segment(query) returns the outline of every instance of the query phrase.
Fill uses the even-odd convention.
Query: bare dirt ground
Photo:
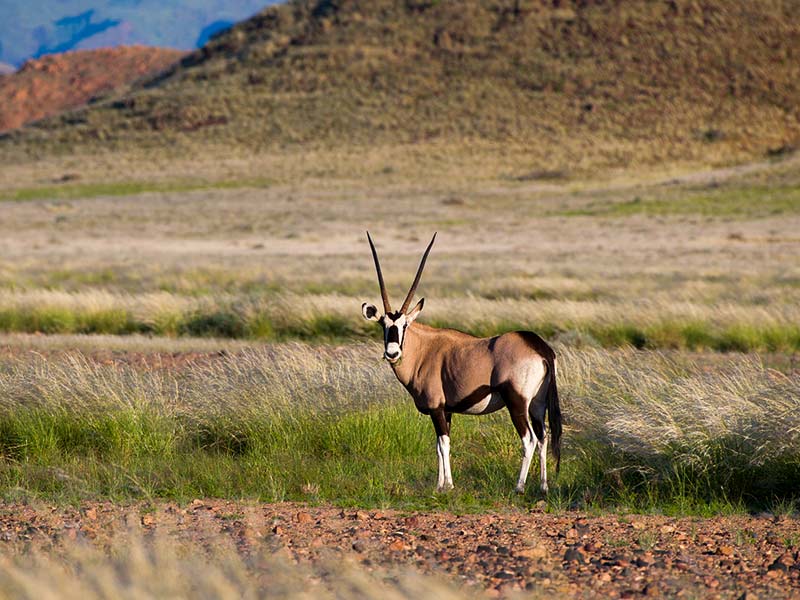
[[[411,569],[443,577],[469,589],[483,590],[490,596],[505,595],[521,590],[576,597],[629,598],[647,596],[728,598],[800,597],[800,531],[796,519],[772,515],[715,517],[710,519],[628,515],[592,516],[580,513],[546,514],[533,507],[530,512],[458,515],[442,512],[420,513],[315,507],[293,503],[267,504],[213,500],[195,500],[185,506],[167,503],[123,507],[109,502],[84,504],[79,508],[10,504],[0,505],[0,549],[66,547],[84,540],[104,548],[110,541],[129,534],[131,520],[140,524],[146,535],[159,534],[202,546],[227,540],[244,556],[265,550],[301,564],[326,564],[343,559],[369,570]]]

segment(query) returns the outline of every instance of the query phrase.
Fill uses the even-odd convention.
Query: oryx
[[[454,413],[480,415],[492,413],[506,406],[522,442],[523,458],[516,489],[517,493],[523,493],[534,450],[539,447],[541,490],[547,491],[546,457],[547,445],[544,423],[545,412],[548,416],[552,453],[560,466],[561,415],[556,384],[556,358],[552,348],[535,333],[524,331],[511,332],[489,338],[479,338],[456,330],[436,328],[415,322],[424,305],[424,298],[408,311],[429,253],[435,240],[434,235],[423,256],[414,280],[400,310],[392,311],[374,243],[367,232],[377,274],[384,310],[383,315],[373,304],[363,303],[361,312],[365,318],[380,323],[384,333],[384,357],[390,364],[397,378],[407,389],[421,413],[431,416],[437,439],[438,471],[438,491],[453,488],[449,456],[451,418]]]

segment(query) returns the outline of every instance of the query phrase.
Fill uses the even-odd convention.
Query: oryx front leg
[[[438,475],[437,490],[440,492],[449,490],[454,488],[452,477],[450,462],[450,425],[451,415],[442,411],[435,412],[431,415],[437,438]]]

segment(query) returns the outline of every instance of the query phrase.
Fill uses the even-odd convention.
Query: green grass
[[[795,185],[781,186],[772,186],[749,186],[714,190],[698,194],[690,194],[667,198],[644,198],[638,197],[624,202],[591,204],[585,207],[555,213],[566,216],[592,216],[625,217],[636,215],[663,216],[696,215],[718,218],[758,218],[782,215],[800,215],[800,187]]]
[[[435,439],[429,419],[417,413],[410,399],[385,366],[377,364],[377,344],[335,351],[296,345],[261,352],[247,351],[186,372],[138,371],[131,368],[99,366],[75,355],[62,362],[30,358],[28,362],[6,364],[0,390],[0,495],[74,502],[89,498],[127,499],[216,497],[330,502],[350,506],[469,510],[527,505],[540,498],[537,467],[533,465],[527,494],[519,498],[512,492],[520,462],[519,442],[505,410],[488,417],[454,417],[452,457],[456,490],[448,494],[433,493],[436,473]],[[561,475],[551,474],[550,508],[615,509],[699,514],[739,511],[796,501],[800,482],[800,442],[780,432],[797,430],[797,412],[789,407],[799,391],[797,380],[776,375],[750,360],[735,359],[711,371],[651,353],[564,352],[560,352],[561,393],[567,427]]]
[[[145,334],[173,337],[207,337],[267,341],[341,342],[380,338],[379,328],[363,320],[355,309],[350,316],[337,310],[315,307],[311,310],[287,310],[284,296],[274,295],[263,298],[237,298],[226,300],[200,299],[199,303],[151,308],[145,311],[125,304],[124,299],[98,307],[42,302],[23,303],[0,309],[0,331],[10,333],[77,334],[108,334],[112,335]],[[709,350],[724,352],[800,352],[800,325],[792,323],[677,319],[667,314],[655,322],[644,324],[635,314],[622,314],[611,322],[598,318],[532,318],[508,319],[501,315],[471,316],[467,321],[438,316],[427,320],[432,326],[456,328],[483,337],[490,337],[508,331],[532,329],[547,339],[564,339],[576,344],[614,348],[629,346],[641,349],[675,349],[696,351]]]
[[[237,179],[233,180],[207,181],[203,180],[191,181],[141,181],[84,183],[29,187],[12,190],[0,191],[0,201],[15,201],[19,202],[44,199],[53,200],[72,200],[106,196],[129,196],[147,193],[175,193],[199,190],[232,189],[251,187],[267,187],[273,184],[270,179]]]

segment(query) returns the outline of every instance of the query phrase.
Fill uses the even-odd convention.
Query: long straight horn
[[[376,269],[385,313],[392,313],[387,291],[382,274],[381,268],[374,243],[368,231],[367,230],[367,235]]]
[[[421,261],[413,283],[404,302],[400,311],[401,313],[405,313],[409,306],[413,298],[421,277],[422,272],[424,268],[426,260],[436,238],[436,234],[435,232],[423,256]]]

